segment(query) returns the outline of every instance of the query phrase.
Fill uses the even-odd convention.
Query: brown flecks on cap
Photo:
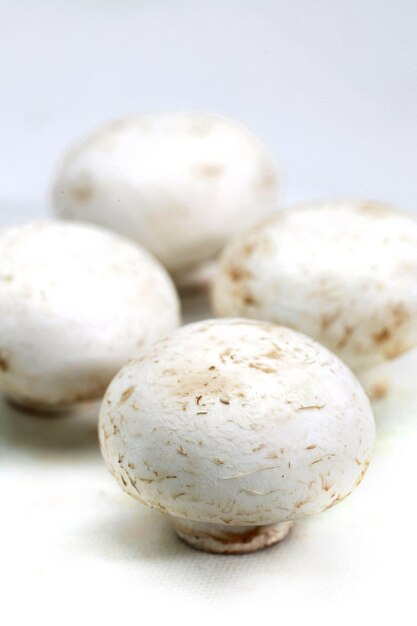
[[[181,492],[172,496],[172,499],[175,500],[187,494],[185,493],[187,492]]]
[[[182,446],[181,446],[177,448],[177,453],[180,455],[184,456],[188,456],[188,453],[184,450]]]
[[[244,294],[242,297],[243,303],[247,306],[256,306],[259,304],[258,302],[252,295],[248,294]]]
[[[274,373],[277,371],[273,368],[257,363],[250,363],[249,366],[249,368],[254,369],[256,369],[263,372],[267,374]]]
[[[379,331],[375,333],[372,335],[375,343],[380,344],[378,343],[383,343],[389,340],[391,336],[391,332],[388,328],[384,327]]]
[[[305,498],[296,502],[295,503],[295,509],[298,509],[302,507],[306,504],[307,504],[311,501],[310,498]]]
[[[377,203],[367,202],[362,202],[357,208],[358,212],[372,217],[379,218],[384,218],[390,216],[390,211],[383,205]]]
[[[323,315],[320,321],[321,329],[322,332],[325,332],[339,317],[341,313],[340,309],[339,309],[331,314]]]
[[[282,355],[280,350],[277,348],[275,348],[266,354],[265,353],[265,357],[272,359],[280,359]]]
[[[182,403],[188,398],[192,398],[192,403],[196,406],[196,390],[200,396],[204,394],[204,401],[206,402],[208,398],[214,399],[221,395],[226,394],[231,395],[240,390],[241,382],[237,377],[225,376],[217,372],[208,372],[207,367],[203,369],[189,369],[179,370],[176,377],[167,380],[167,389],[172,396]]]
[[[321,409],[326,405],[324,404],[314,404],[310,405],[301,405],[295,408],[298,411],[313,409]]]
[[[201,176],[208,178],[213,178],[218,177],[224,174],[224,166],[219,163],[203,163],[196,166],[195,171]]]
[[[231,402],[225,399],[221,398],[219,400],[222,404],[229,405],[230,403]]]
[[[0,280],[2,280],[4,282],[11,282],[14,280],[14,276],[10,274],[1,274],[0,276]]]
[[[134,391],[134,386],[130,386],[124,390],[121,396],[119,401],[118,406],[120,406],[126,402],[130,397]]]
[[[381,380],[372,384],[366,388],[368,395],[372,400],[379,400],[383,398],[388,394],[389,388],[389,384],[387,380]]]
[[[313,461],[313,462],[309,464],[312,465],[325,461],[323,460],[329,460],[330,458],[335,456],[335,453],[331,453],[331,454],[324,455]]]
[[[253,274],[248,270],[242,266],[238,267],[232,264],[226,271],[229,277],[232,282],[239,282],[243,280],[248,280],[253,278]]]
[[[409,313],[403,304],[399,303],[393,306],[392,312],[394,319],[394,324],[396,327],[400,326],[406,322],[410,319],[410,315]]]
[[[365,461],[367,462],[362,463],[362,469],[360,474],[355,482],[355,487],[359,485],[363,478],[367,470],[369,465],[369,461]]]
[[[232,359],[233,358],[232,353],[232,349],[230,348],[228,348],[222,352],[219,356],[220,359],[222,363],[224,363],[226,362],[226,358],[228,357]]]
[[[344,348],[348,342],[354,331],[353,327],[347,324],[344,328],[342,337],[341,338],[337,343],[337,348],[340,349]]]
[[[243,246],[242,251],[242,256],[247,257],[251,255],[254,251],[256,249],[256,245],[253,243],[247,243]]]
[[[278,457],[277,453],[275,452],[271,452],[266,455],[266,458],[271,459],[277,459]]]
[[[398,340],[388,345],[384,352],[385,358],[392,359],[402,354],[412,347],[405,342],[406,341]]]
[[[86,202],[91,199],[94,193],[94,190],[92,186],[86,183],[80,184],[71,189],[71,194],[75,201],[82,203]]]
[[[336,493],[331,494],[332,501],[326,506],[324,510],[327,510],[331,508],[344,499],[348,494],[346,494],[342,496]]]
[[[322,476],[321,477],[321,485],[323,490],[325,491],[329,491],[331,488],[331,486],[326,479]]]

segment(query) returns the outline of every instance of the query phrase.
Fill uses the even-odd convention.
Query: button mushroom
[[[0,389],[20,403],[35,408],[55,407],[101,397],[110,380],[126,361],[179,324],[179,306],[177,294],[167,273],[147,252],[117,235],[89,225],[54,221],[46,221],[0,230]]]
[[[142,357],[127,364],[110,384],[101,407],[99,428],[102,453],[109,468],[124,490],[136,499],[169,515],[179,536],[196,548],[217,553],[245,553],[273,544],[285,537],[294,520],[326,510],[342,500],[359,484],[367,468],[374,437],[374,421],[368,398],[350,370],[334,355],[311,339],[292,330],[269,323],[238,319],[200,321],[181,328],[155,343]]]
[[[331,201],[304,205],[285,212],[238,237],[229,244],[223,254],[213,290],[213,305],[218,316],[241,316],[271,321],[291,327],[313,337],[336,353],[358,374],[417,345],[417,222],[412,218],[375,202]]]
[[[206,113],[163,113],[139,116],[111,123],[94,132],[68,154],[61,165],[54,184],[53,203],[56,216],[67,219],[84,220],[106,226],[134,240],[150,250],[178,280],[189,282],[187,273],[219,253],[224,244],[238,229],[248,227],[271,213],[277,207],[278,181],[276,168],[272,159],[255,137],[232,121]]]

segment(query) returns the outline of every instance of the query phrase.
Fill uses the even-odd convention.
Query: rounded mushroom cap
[[[139,116],[111,123],[94,132],[67,155],[57,175],[53,191],[53,201],[56,214],[63,218],[89,221],[114,229],[149,249],[173,273],[186,271],[219,253],[228,239],[240,229],[254,224],[277,208],[278,178],[273,160],[256,138],[232,121],[206,113],[163,113]]]
[[[213,288],[213,307],[219,316],[240,316],[272,321],[302,331],[327,346],[356,371],[394,357],[417,345],[417,223],[414,219],[378,203],[351,201],[331,201],[304,205],[282,212],[278,216],[239,236],[228,245],[223,254]]]
[[[0,230],[0,388],[9,394],[34,403],[49,405],[65,404],[100,397],[113,376],[126,361],[179,324],[179,302],[171,280],[163,268],[145,251],[119,236],[92,226],[54,221],[45,221]]]
[[[140,501],[172,515],[197,521],[236,525],[258,525],[293,519],[323,511],[347,496],[360,481],[367,467],[374,437],[374,421],[368,398],[352,373],[338,358],[309,338],[292,330],[267,323],[238,319],[200,321],[181,328],[152,346],[143,357],[126,365],[111,383],[102,404],[99,429],[102,452],[110,469],[125,491]]]

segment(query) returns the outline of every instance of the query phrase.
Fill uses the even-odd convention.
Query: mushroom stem
[[[179,537],[191,546],[202,551],[220,554],[241,554],[250,553],[270,546],[284,539],[291,529],[294,523],[290,521],[275,524],[258,526],[228,526],[219,524],[200,522],[171,517],[175,529]]]
[[[21,396],[10,394],[4,394],[5,401],[13,408],[18,411],[37,418],[55,419],[84,415],[92,415],[97,413],[100,400],[90,400],[80,401],[79,403],[51,404],[33,401],[27,398]]]
[[[56,405],[39,402],[21,396],[10,394],[5,394],[5,398],[10,405],[18,410],[38,416],[42,416],[53,417],[59,414],[60,415],[71,410],[71,406],[67,404],[60,405]]]
[[[173,273],[172,277],[176,285],[179,292],[182,297],[193,296],[208,294],[217,271],[218,271],[218,264],[217,259],[211,259],[204,262],[195,268],[191,270]]]

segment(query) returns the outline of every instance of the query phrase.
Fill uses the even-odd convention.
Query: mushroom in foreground
[[[109,386],[101,407],[99,429],[102,453],[109,468],[123,489],[136,499],[169,515],[179,536],[192,546],[210,552],[233,554],[251,552],[278,542],[286,536],[294,520],[324,511],[344,499],[360,482],[367,468],[374,439],[374,421],[368,398],[352,373],[337,357],[311,339],[292,330],[269,323],[238,319],[200,321],[181,328],[157,342],[139,359],[133,360],[122,369]]]
[[[171,280],[159,263],[139,247],[117,235],[89,225],[52,221],[44,221],[0,230],[0,389],[17,402],[33,409],[58,408],[78,402],[100,398],[114,375],[129,358],[138,354],[152,342],[179,324],[179,301]]]
[[[285,211],[234,239],[224,250],[213,288],[213,304],[217,316],[240,316],[271,321],[291,327],[314,338],[334,352],[361,377],[371,368],[417,346],[417,221],[411,217],[375,202],[355,201],[329,201],[309,204]],[[375,379],[375,395],[382,393]]]
[[[65,219],[85,220],[113,229],[146,247],[157,257],[177,281],[188,285],[199,265],[215,257],[233,234],[258,222],[277,208],[279,182],[276,167],[271,157],[254,136],[231,120],[206,113],[160,113],[129,118],[111,123],[95,131],[71,151],[62,162],[53,187],[53,204],[56,215]]]

